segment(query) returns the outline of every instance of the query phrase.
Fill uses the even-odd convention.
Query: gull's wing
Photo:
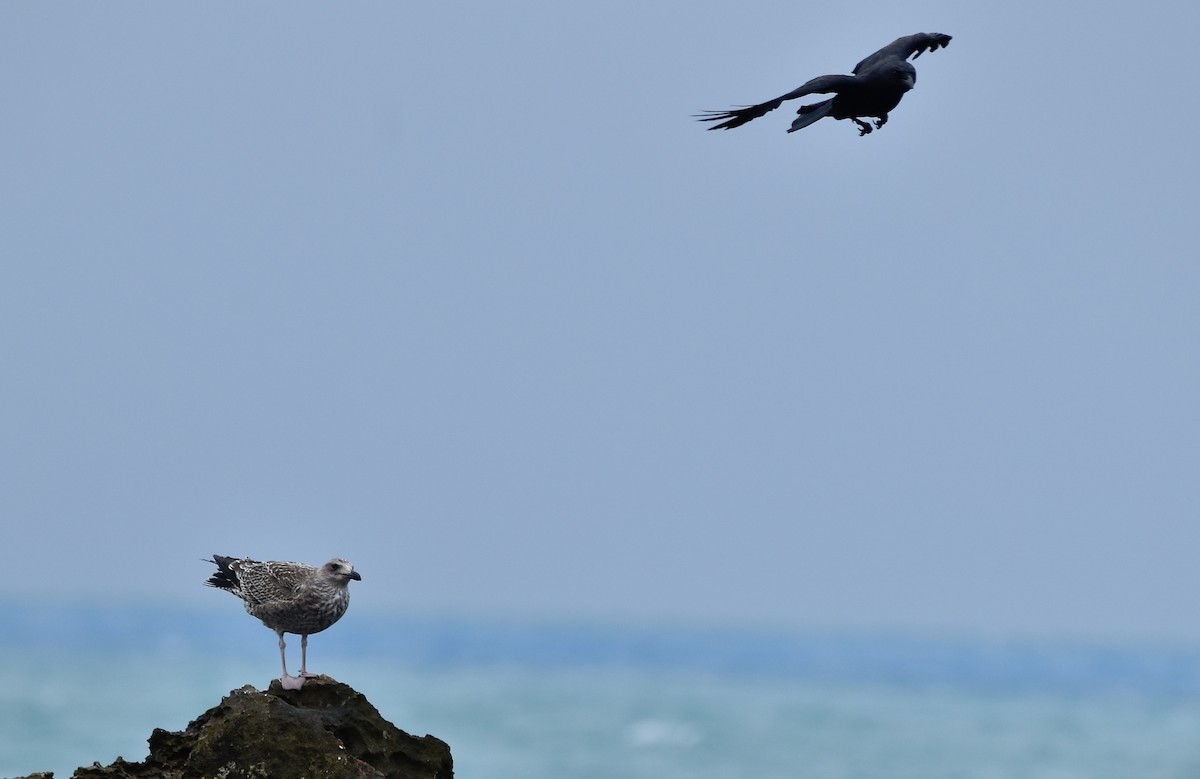
[[[910,56],[914,59],[926,51],[931,51],[948,46],[952,36],[939,33],[919,33],[902,37],[865,58],[857,64],[852,72],[857,75],[873,68],[888,60],[907,60]]]

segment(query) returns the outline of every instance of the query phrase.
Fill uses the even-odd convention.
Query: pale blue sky
[[[0,511],[12,574],[0,580],[0,596],[212,602],[201,557],[214,553],[314,561],[345,555],[364,573],[355,607],[414,612],[1200,640],[1196,614],[1200,431],[1197,111],[1192,73],[1200,6],[1183,2],[1103,6],[1085,14],[1025,2],[742,3],[6,3],[0,13],[0,367]],[[953,34],[951,47],[917,59],[918,83],[882,131],[861,139],[850,122],[825,121],[789,136],[790,107],[731,132],[707,132],[689,114],[769,99],[820,73],[843,72],[891,39],[921,30]]]

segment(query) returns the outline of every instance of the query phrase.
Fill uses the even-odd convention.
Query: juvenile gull
[[[214,554],[210,561],[219,569],[206,581],[207,585],[232,592],[243,600],[246,611],[278,634],[283,674],[281,681],[284,689],[301,689],[305,678],[317,676],[306,671],[306,652],[308,636],[326,629],[338,621],[349,607],[348,581],[362,579],[346,559],[334,558],[319,568],[300,563],[275,561],[263,562],[250,559],[226,557]],[[291,677],[286,666],[284,632],[300,635],[302,656],[299,677]]]

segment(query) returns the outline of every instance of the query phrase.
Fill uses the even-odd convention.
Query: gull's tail
[[[219,569],[208,579],[206,585],[229,591],[241,597],[242,592],[241,583],[236,572],[229,566],[236,559],[213,554],[213,559],[206,561],[216,565]]]

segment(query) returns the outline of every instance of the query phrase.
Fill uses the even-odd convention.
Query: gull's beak
[[[348,576],[349,579],[360,580],[362,579],[361,575],[356,571],[352,571]]]

